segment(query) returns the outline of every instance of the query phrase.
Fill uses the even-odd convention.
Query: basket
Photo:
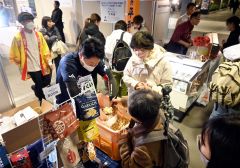
[[[122,139],[121,135],[121,131],[115,131],[111,129],[106,126],[98,119],[97,120],[97,125],[99,129],[99,134],[98,139],[97,137],[95,141],[94,139],[94,145],[98,148],[105,152],[111,159],[116,161],[121,160],[120,155],[119,149],[119,145],[118,142]],[[126,125],[126,129],[128,126],[129,125]]]

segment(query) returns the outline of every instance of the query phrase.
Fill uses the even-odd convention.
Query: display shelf
[[[175,109],[177,115],[175,117],[176,120],[181,120],[183,116],[178,114],[185,113],[197,99],[201,93],[201,89],[203,85],[207,80],[209,71],[210,61],[201,62],[200,60],[196,59],[191,59],[186,56],[168,52],[165,56],[172,66],[173,72],[173,84],[172,91],[170,94],[171,101],[173,106]]]

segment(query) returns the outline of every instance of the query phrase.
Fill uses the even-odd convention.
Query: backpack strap
[[[120,41],[123,41],[123,38],[125,31],[123,31],[120,38]]]
[[[140,146],[145,144],[159,141],[168,139],[168,137],[164,135],[165,130],[159,130],[155,131],[152,131],[149,133],[145,135],[144,135],[134,138],[135,146]]]

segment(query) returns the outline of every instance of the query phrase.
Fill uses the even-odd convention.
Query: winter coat
[[[136,145],[136,138],[138,138],[145,135],[149,132],[151,132],[141,125],[138,125],[128,132],[127,140],[120,146],[120,154],[122,161],[122,167],[125,168],[153,168],[154,166],[159,167],[161,167],[163,163],[163,144],[159,141],[152,142],[142,145]],[[156,125],[153,130],[154,131],[158,131],[163,129],[163,126],[161,120],[159,119]],[[120,142],[124,142],[124,139],[123,141]]]
[[[52,15],[51,18],[53,22],[54,22],[56,27],[60,30],[62,30],[64,27],[62,19],[63,12],[62,11],[60,8],[57,8],[52,11]]]
[[[44,28],[40,29],[40,32],[44,35],[42,36],[47,36],[50,38],[46,38],[44,37],[47,43],[50,50],[51,50],[53,43],[57,40],[62,40],[62,39],[57,27],[52,27],[54,28],[48,29]]]
[[[93,23],[89,23],[86,28],[84,28],[80,36],[79,41],[80,39],[79,44],[80,45],[76,47],[80,48],[80,47],[84,41],[85,40],[90,37],[94,37],[100,40],[103,45],[105,45],[106,40],[105,39],[104,35],[99,31],[99,27],[95,24]]]
[[[161,94],[161,91],[162,87],[158,85],[161,85],[172,84],[173,80],[172,79],[172,70],[171,65],[164,57],[165,50],[161,47],[158,45],[154,44],[154,47],[150,53],[150,56],[144,60],[140,59],[134,52],[133,55],[129,60],[124,70],[124,73],[123,80],[127,86],[129,95],[133,92],[135,87],[139,82],[143,82],[148,84],[148,85],[153,88],[151,89]]]

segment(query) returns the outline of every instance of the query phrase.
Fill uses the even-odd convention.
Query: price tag
[[[53,142],[47,146],[43,152],[41,152],[39,156],[41,161],[47,158],[49,155],[50,154],[56,149],[56,146],[58,141],[55,141]]]
[[[60,85],[58,84],[54,84],[54,85],[47,87],[43,88],[43,93],[44,91],[45,98],[49,100],[50,99],[53,97],[55,97],[60,94],[61,94]]]

